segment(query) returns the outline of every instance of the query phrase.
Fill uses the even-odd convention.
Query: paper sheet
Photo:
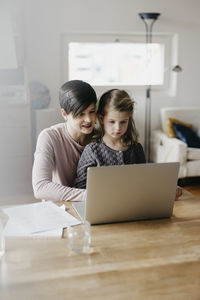
[[[41,232],[39,233],[29,234],[18,224],[10,218],[9,217],[9,221],[8,221],[4,230],[4,235],[8,237],[30,237],[34,238],[41,237],[56,237],[61,238],[63,229],[58,229]]]
[[[5,235],[10,236],[20,236],[35,235],[37,234],[41,236],[55,235],[61,232],[62,228],[78,224],[82,223],[81,222],[49,200],[45,202],[36,203],[17,206],[8,208],[4,208],[3,211],[9,216],[9,220],[6,226],[5,231]],[[51,234],[50,231],[54,231]]]

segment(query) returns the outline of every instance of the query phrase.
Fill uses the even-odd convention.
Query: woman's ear
[[[61,110],[61,114],[64,119],[67,120],[67,115],[66,111],[62,108]]]
[[[99,114],[97,114],[97,116],[99,120],[100,124],[103,124],[103,119],[104,119],[103,115]]]

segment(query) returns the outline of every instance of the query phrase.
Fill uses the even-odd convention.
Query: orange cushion
[[[176,136],[176,134],[173,128],[172,123],[183,125],[187,127],[192,128],[192,124],[186,123],[173,118],[168,118],[167,122],[166,123],[166,132],[167,136],[171,138],[175,138]]]

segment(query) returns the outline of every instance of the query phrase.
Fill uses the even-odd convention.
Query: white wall
[[[60,39],[61,33],[83,32],[144,32],[144,24],[138,16],[138,12],[160,12],[161,15],[154,25],[154,32],[166,32],[177,33],[179,42],[178,57],[178,63],[183,67],[183,72],[178,74],[177,89],[177,93],[176,97],[164,97],[152,92],[152,128],[159,127],[159,119],[158,115],[160,107],[170,105],[174,106],[195,105],[199,105],[199,94],[200,62],[199,58],[200,48],[200,23],[199,19],[200,1],[196,0],[178,0],[170,1],[166,4],[165,0],[103,0],[99,1],[95,0],[28,0],[26,6],[26,55],[29,78],[31,80],[39,80],[43,82],[50,88],[53,101],[51,105],[57,107],[59,86],[62,84],[61,78],[60,65],[61,60],[60,49]],[[143,135],[144,105],[144,100],[145,96],[144,92],[134,92],[135,98],[137,105],[137,124],[142,137]]]

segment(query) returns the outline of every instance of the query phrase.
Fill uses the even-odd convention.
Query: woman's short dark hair
[[[91,85],[83,81],[79,80],[72,80],[63,84],[60,89],[59,94],[59,100],[61,108],[64,109],[67,114],[72,113],[75,118],[77,116],[81,113],[90,105],[97,102],[97,97],[95,92]]]

